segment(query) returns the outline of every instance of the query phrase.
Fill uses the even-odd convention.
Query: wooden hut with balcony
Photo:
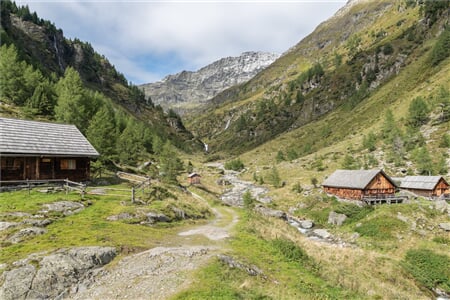
[[[400,183],[400,189],[409,191],[419,196],[434,198],[443,195],[450,198],[450,186],[448,182],[441,176],[406,176],[406,177],[399,179]]]
[[[343,199],[360,200],[364,200],[364,198],[369,198],[380,199],[394,196],[396,190],[396,186],[392,179],[382,170],[337,170],[325,180],[322,185],[325,192]]]
[[[12,181],[31,180],[68,179],[74,181],[85,181],[90,179],[90,160],[100,155],[95,149],[74,125],[69,125],[5,118],[0,118],[0,182]]]

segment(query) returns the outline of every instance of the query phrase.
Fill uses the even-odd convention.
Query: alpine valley
[[[246,52],[240,56],[223,58],[194,72],[186,71],[165,77],[162,81],[135,87],[88,43],[65,38],[61,30],[28,9],[9,1],[1,1],[0,96],[0,117],[75,124],[101,155],[91,163],[92,181],[70,188],[68,182],[61,186],[33,186],[28,180],[19,189],[0,184],[0,299],[428,299],[450,299],[450,206],[449,201],[450,153],[450,1],[405,0],[391,1],[350,0],[332,17],[282,54]],[[420,179],[423,189],[407,189],[406,178]],[[433,179],[440,184],[439,195],[424,192]],[[357,199],[351,196],[382,184],[389,185]],[[2,171],[16,168],[16,162],[2,158]]]

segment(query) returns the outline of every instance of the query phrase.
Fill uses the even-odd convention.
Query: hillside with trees
[[[31,13],[27,6],[17,6],[14,2],[2,1],[0,65],[0,112],[1,116],[47,120],[76,125],[102,155],[97,165],[109,167],[128,166],[135,167],[148,160],[158,160],[162,156],[173,156],[176,148],[188,152],[196,151],[202,149],[202,144],[191,135],[184,127],[178,115],[164,113],[161,107],[153,105],[140,89],[127,81],[108,61],[105,57],[97,54],[88,43],[64,38],[62,31],[48,21],[40,19],[35,13]],[[159,176],[158,170],[147,170],[154,176]],[[177,164],[176,170],[181,171],[181,165]]]

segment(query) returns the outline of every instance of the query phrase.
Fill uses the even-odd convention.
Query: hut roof
[[[0,118],[0,154],[4,156],[13,155],[21,155],[25,156],[38,155],[61,156],[88,157],[96,157],[100,155],[95,149],[76,127],[77,126],[43,122],[4,118]]]
[[[401,188],[408,189],[429,190],[434,190],[434,189],[441,179],[443,179],[446,184],[449,185],[448,184],[442,176],[407,176],[401,179],[400,189]]]
[[[337,170],[332,174],[323,182],[322,186],[335,187],[341,188],[362,189],[366,188],[373,179],[380,173],[385,177],[395,186],[397,185],[392,181],[390,177],[385,174],[383,170],[374,169],[376,170]]]
[[[196,176],[201,177],[199,174],[194,172],[194,173],[189,174],[188,177],[189,178],[198,177]]]

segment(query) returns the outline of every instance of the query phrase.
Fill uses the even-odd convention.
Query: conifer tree
[[[161,174],[164,181],[168,183],[177,183],[177,176],[183,169],[183,164],[177,156],[175,151],[173,147],[169,141],[166,141],[162,149],[161,156],[160,154]]]
[[[408,125],[415,128],[419,127],[424,124],[428,119],[428,114],[430,110],[428,106],[422,97],[416,97],[411,103],[408,110],[409,114],[408,119]]]
[[[22,87],[24,84],[23,74],[24,74],[25,65],[19,61],[17,49],[12,45],[8,46],[4,45],[0,48],[0,98],[5,101],[19,105],[24,105],[26,98]]]
[[[86,134],[88,139],[101,155],[102,159],[111,158],[116,152],[116,146],[115,148],[117,138],[114,111],[110,105],[105,104],[100,108],[91,121]]]

